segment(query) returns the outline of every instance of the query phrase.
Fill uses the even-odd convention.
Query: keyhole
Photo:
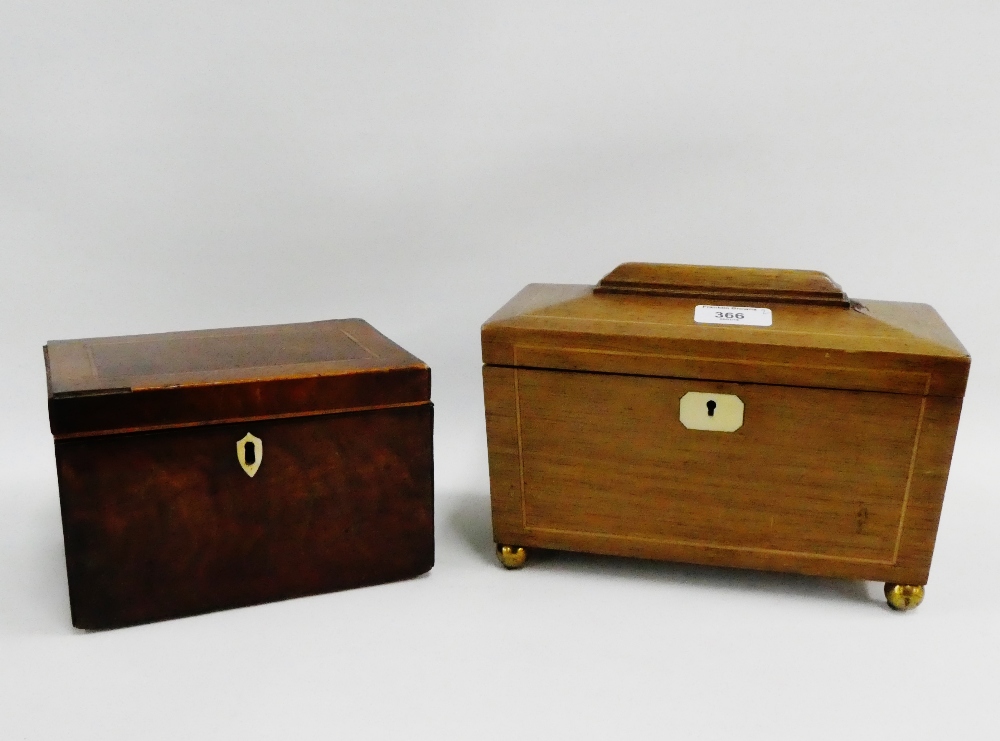
[[[709,400],[707,403],[708,416],[710,417],[714,416],[714,412],[718,404],[713,400]]]
[[[247,465],[252,466],[256,460],[256,445],[252,442],[247,442],[244,447],[244,458]]]

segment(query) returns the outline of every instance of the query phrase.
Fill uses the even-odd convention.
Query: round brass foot
[[[497,544],[496,549],[497,556],[501,564],[507,569],[518,569],[524,566],[526,560],[527,554],[523,547]]]
[[[890,583],[886,583],[884,587],[884,593],[889,606],[895,610],[902,611],[910,610],[915,608],[922,602],[924,595],[924,586],[920,585],[902,585]]]

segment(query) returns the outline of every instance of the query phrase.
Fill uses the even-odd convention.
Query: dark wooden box
[[[932,308],[921,304],[851,300],[823,273],[629,263],[614,270],[596,286],[534,284],[523,290],[481,328],[494,538],[504,565],[521,566],[528,546],[882,581],[891,605],[900,609],[918,604],[928,575],[970,363],[970,356]],[[698,305],[736,307],[714,310],[694,321]],[[738,323],[766,315],[770,311],[769,327]]]
[[[73,625],[91,629],[108,628],[408,578],[428,571],[434,562],[432,424],[429,367],[359,319],[288,325],[51,342],[45,348],[51,429],[54,436]]]

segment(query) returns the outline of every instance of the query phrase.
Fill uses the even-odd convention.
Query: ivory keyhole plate
[[[253,477],[261,465],[263,444],[261,440],[248,432],[245,437],[240,440],[236,443],[238,460],[241,467],[249,477]],[[253,455],[253,463],[247,463],[247,447],[252,447]]]
[[[698,392],[688,392],[680,399],[680,421],[687,429],[724,432],[734,432],[743,426],[744,404],[738,396],[727,394],[718,394]]]

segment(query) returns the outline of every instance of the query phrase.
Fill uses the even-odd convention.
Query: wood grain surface
[[[413,577],[430,569],[434,563],[432,407],[428,404],[373,411],[63,440],[55,442],[73,625],[84,628],[108,628]],[[248,431],[264,442],[260,467],[251,479],[239,465],[235,445]]]
[[[348,319],[296,324],[48,342],[45,348],[51,430],[56,438],[102,434],[115,431],[139,431],[222,422],[320,413],[426,402],[430,397],[430,368],[362,320]]]
[[[49,342],[45,349],[50,422],[55,442],[72,618],[78,628],[107,628],[412,577],[430,569],[434,560],[432,417],[429,367],[358,318],[297,324]],[[248,434],[262,441],[262,457],[248,462],[246,446],[236,447]]]
[[[699,299],[633,295],[595,295],[593,287],[534,284],[524,289],[482,326],[483,362],[491,365],[552,368],[789,385],[958,396],[964,395],[970,360],[966,350],[935,311],[927,305],[863,300],[844,307],[780,304],[772,307],[773,325],[768,327],[710,325],[694,323],[693,314]],[[534,352],[545,352],[545,360],[534,361],[521,356]],[[922,387],[896,387],[897,378]],[[768,306],[767,302],[747,302],[746,306]]]
[[[604,277],[595,288],[595,293],[625,293],[664,296],[693,297],[712,301],[755,300],[848,307],[849,302],[845,292],[827,275],[818,271],[749,268],[645,263],[623,263]]]
[[[484,386],[495,540],[506,544],[563,549],[916,584],[927,580],[969,365],[968,354],[933,309],[924,305],[866,301],[845,306],[782,302],[774,306],[772,328],[694,324],[695,298],[597,293],[591,287],[533,285],[517,296],[483,327]],[[743,426],[733,433],[686,429],[679,421],[679,399],[689,391],[736,394],[745,405]],[[803,276],[768,277],[787,289]]]

